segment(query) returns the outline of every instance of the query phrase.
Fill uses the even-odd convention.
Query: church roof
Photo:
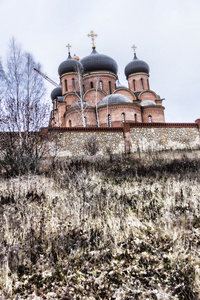
[[[51,99],[53,100],[57,98],[58,96],[62,96],[62,89],[61,82],[58,87],[54,88],[51,93]]]
[[[68,58],[59,65],[58,70],[59,75],[61,76],[66,73],[75,72],[81,72],[83,71],[83,67],[81,63],[77,60],[72,58],[69,52]]]
[[[108,71],[117,74],[118,68],[117,64],[115,61],[115,60],[108,56],[103,54],[99,54],[96,50],[94,46],[93,49],[90,55],[87,56],[82,59],[81,60],[84,70],[85,74],[86,72],[97,71]]]
[[[75,108],[80,108],[81,106],[81,101],[79,101],[72,107]],[[83,101],[83,107],[85,108],[86,107],[90,107],[89,103],[88,103],[85,101]]]
[[[154,101],[150,100],[145,100],[141,102],[140,105],[142,106],[155,105],[156,105]]]
[[[137,100],[139,100],[139,96],[141,92],[134,92],[135,95]]]
[[[126,103],[132,103],[132,101],[127,97],[123,95],[119,94],[111,94],[113,95],[109,95],[103,98],[97,105],[97,107],[98,107],[109,104]]]
[[[135,73],[145,73],[149,74],[150,69],[147,63],[143,61],[138,59],[136,55],[136,53],[134,53],[134,57],[133,59],[130,63],[129,62],[125,68],[125,74],[128,79],[128,76]]]
[[[120,80],[119,82],[119,78],[116,82],[116,87],[117,89],[122,88],[126,88],[127,90],[127,88],[125,85],[121,84]]]

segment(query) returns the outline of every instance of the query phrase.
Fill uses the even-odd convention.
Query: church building
[[[68,128],[71,127],[121,127],[125,122],[132,123],[165,123],[164,108],[162,104],[163,99],[150,89],[149,76],[149,67],[147,63],[137,58],[134,45],[134,59],[126,65],[124,70],[127,81],[127,87],[120,83],[118,77],[118,67],[116,61],[112,58],[106,55],[98,53],[93,39],[97,36],[92,30],[88,36],[92,38],[92,50],[91,54],[81,59],[77,55],[71,56],[70,51],[70,46],[68,43],[68,58],[59,65],[58,70],[61,84],[52,91],[51,96],[53,107],[50,118],[50,127]]]

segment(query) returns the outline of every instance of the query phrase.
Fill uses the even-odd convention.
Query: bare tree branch
[[[44,102],[43,98],[45,94],[45,89],[43,79],[38,73],[34,71],[34,67],[40,70],[40,65],[36,64],[31,54],[22,51],[20,47],[13,38],[10,43],[7,61],[7,67],[5,72],[0,61],[0,76],[2,91],[2,99],[0,99],[1,110],[0,117],[0,129],[3,132],[0,137],[1,141],[0,152],[0,168],[5,170],[10,173],[19,174],[28,171],[36,171],[40,160],[45,154],[47,147],[47,139],[39,133],[39,129],[48,123],[49,111],[49,105]]]

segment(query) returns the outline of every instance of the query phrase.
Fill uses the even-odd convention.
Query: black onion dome
[[[60,85],[54,89],[52,90],[51,95],[51,99],[53,100],[60,96],[62,96],[62,87],[60,82]]]
[[[59,75],[61,76],[66,73],[73,72],[79,72],[77,71],[81,72],[83,71],[83,67],[81,63],[77,60],[72,58],[70,54],[70,52],[68,57],[67,60],[64,61],[59,65],[58,70]]]
[[[125,68],[125,74],[128,79],[128,77],[130,74],[139,73],[145,73],[149,74],[150,69],[149,68],[149,67],[147,63],[143,61],[138,59],[135,53],[134,56],[133,60],[130,63],[129,62]]]
[[[100,54],[93,48],[93,50],[91,54],[81,59],[81,62],[83,66],[85,74],[86,72],[99,71],[107,71],[117,74],[118,70],[118,68],[117,64],[114,59],[106,55]]]
[[[111,94],[113,95],[109,95],[105,97],[99,102],[98,103],[97,105],[98,107],[104,105],[110,104],[125,103],[132,103],[132,101],[127,97],[123,95],[119,94]]]

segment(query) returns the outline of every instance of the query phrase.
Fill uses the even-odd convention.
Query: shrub
[[[84,148],[87,154],[92,156],[96,155],[99,150],[99,147],[97,139],[95,136],[92,136],[88,138],[85,144]]]

